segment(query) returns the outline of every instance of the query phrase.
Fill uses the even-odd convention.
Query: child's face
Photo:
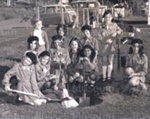
[[[90,57],[91,53],[91,49],[87,48],[86,49],[85,47],[84,52],[85,57]]]
[[[42,21],[39,21],[35,23],[35,28],[37,29],[41,29],[43,25],[42,26]]]
[[[50,59],[50,57],[48,56],[44,56],[40,58],[41,64],[44,65],[48,64],[48,63]]]
[[[22,64],[25,66],[30,66],[32,64],[32,60],[28,57],[25,56],[22,61]]]
[[[38,42],[36,41],[32,41],[34,42],[30,43],[30,48],[31,50],[35,50],[37,47]]]
[[[60,47],[61,45],[61,41],[59,40],[55,40],[54,43],[54,45],[56,49]]]
[[[77,50],[78,49],[78,45],[77,41],[72,41],[71,46],[72,51],[73,50]]]
[[[90,38],[91,36],[91,34],[89,30],[84,30],[83,32],[85,36],[85,37]]]
[[[58,33],[59,35],[64,36],[64,32],[63,28],[59,28]]]
[[[134,54],[135,53],[139,53],[139,45],[140,44],[136,43],[135,44],[134,43],[132,47],[133,49]]]
[[[112,14],[108,14],[104,17],[104,21],[107,23],[110,23],[111,22],[113,17],[112,18]]]

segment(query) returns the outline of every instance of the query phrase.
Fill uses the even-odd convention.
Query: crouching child
[[[143,41],[141,39],[133,38],[131,44],[132,45],[129,50],[129,53],[127,59],[125,72],[128,77],[129,81],[129,85],[133,87],[140,85],[143,90],[147,90],[147,87],[145,83],[145,77],[147,73],[148,69],[148,61],[147,57],[143,51],[144,47],[143,45]]]
[[[20,63],[16,63],[4,76],[4,80],[3,78],[2,83],[4,85],[4,89],[7,91],[11,90],[10,89],[10,85],[12,85],[9,83],[10,79],[12,76],[16,76],[18,81],[17,90],[28,93],[36,94],[38,96],[36,97],[35,97],[27,95],[22,94],[18,94],[18,100],[19,100],[31,105],[40,105],[47,102],[46,101],[44,98],[44,96],[39,89],[37,84],[35,72],[35,66],[37,59],[35,54],[31,52],[29,52],[25,54],[21,62]],[[43,98],[40,98],[41,97]]]
[[[36,66],[37,81],[39,88],[39,89],[43,90],[41,89],[46,89],[51,87],[51,85],[55,86],[56,80],[56,78],[58,78],[56,75],[50,74],[50,63],[51,65],[50,57],[50,53],[47,51],[44,51],[38,56],[39,60],[39,61]]]
[[[97,62],[95,58],[95,56],[96,54],[94,49],[89,45],[85,45],[81,51],[81,56],[80,54],[79,62],[78,64],[83,71],[81,72],[83,72],[83,76],[85,80],[84,79],[85,85],[93,87],[98,79],[97,66]]]

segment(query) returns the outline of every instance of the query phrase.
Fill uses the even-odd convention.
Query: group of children
[[[48,37],[46,32],[42,30],[42,20],[35,21],[35,28],[31,34],[27,41],[28,45],[28,50],[24,53],[22,61],[20,63],[16,63],[5,75],[2,83],[4,86],[6,91],[9,91],[10,87],[9,81],[11,77],[15,75],[17,77],[18,81],[17,89],[21,91],[32,93],[36,94],[41,97],[45,97],[44,96],[41,91],[45,88],[49,88],[51,87],[55,90],[61,90],[66,88],[67,83],[81,82],[86,86],[94,87],[97,80],[100,80],[98,68],[98,57],[102,57],[102,80],[105,81],[107,80],[110,81],[112,77],[113,61],[116,49],[116,37],[123,32],[116,23],[112,22],[112,12],[108,10],[104,13],[103,18],[104,20],[100,27],[99,36],[96,40],[91,34],[92,29],[91,26],[87,25],[82,26],[81,30],[85,37],[79,39],[76,37],[74,37],[68,41],[66,39],[67,30],[66,26],[61,24],[56,27],[57,34],[52,37],[51,43],[49,43]],[[127,59],[125,73],[129,81],[129,85],[134,86],[141,85],[142,88],[146,90],[147,88],[145,84],[145,77],[147,73],[148,65],[148,61],[146,56],[143,51],[143,41],[140,39],[132,38],[131,47],[128,54]],[[47,102],[44,98],[37,98],[30,96],[19,94],[19,99],[29,104],[33,105],[37,105],[37,100],[40,101],[40,104]]]

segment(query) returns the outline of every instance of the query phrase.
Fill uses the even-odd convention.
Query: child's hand
[[[82,61],[83,61],[84,58],[82,57],[81,56],[79,60]]]
[[[131,37],[134,37],[135,34],[133,33],[129,33],[127,34]]]
[[[43,74],[44,72],[46,74],[48,71],[45,67],[43,70]]]
[[[59,77],[59,76],[52,74],[50,77],[50,79],[58,79]]]
[[[117,32],[116,32],[112,34],[112,37],[116,37],[117,36]]]
[[[83,62],[88,61],[86,62],[90,62],[89,58],[85,57],[82,59]]]
[[[109,38],[106,42],[106,43],[111,44],[113,41],[110,39]]]
[[[84,57],[84,60],[88,61],[90,60],[86,57]]]
[[[117,34],[121,34],[123,32],[121,31],[117,31]]]
[[[80,75],[77,71],[74,76],[74,78],[76,78],[80,76]]]
[[[10,85],[5,85],[5,86],[4,90],[7,91],[11,90],[10,89]]]
[[[131,78],[137,75],[135,73],[131,73],[129,76],[129,78]]]

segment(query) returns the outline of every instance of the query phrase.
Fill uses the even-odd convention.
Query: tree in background
[[[141,7],[144,3],[148,1],[149,0],[98,0],[101,4],[102,2],[106,5],[110,6],[114,4],[127,3],[130,9],[131,7],[132,10],[134,15],[137,15],[141,13]]]
[[[126,0],[129,5],[130,9],[131,7],[134,15],[138,15],[141,14],[141,6],[147,1],[145,0]]]

